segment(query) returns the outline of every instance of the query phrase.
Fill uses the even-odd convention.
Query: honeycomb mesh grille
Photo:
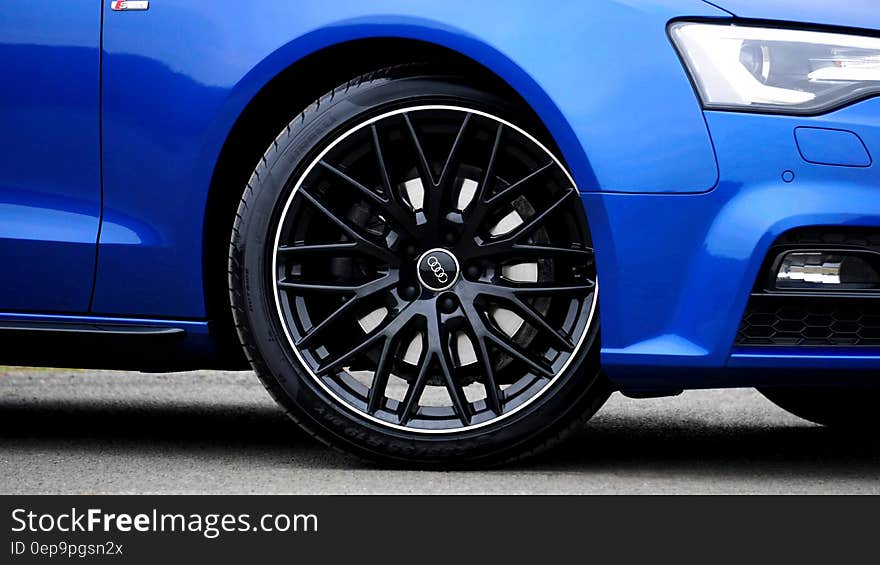
[[[872,299],[851,300],[801,297],[752,297],[737,333],[737,345],[808,346],[827,346],[880,347],[880,301]]]

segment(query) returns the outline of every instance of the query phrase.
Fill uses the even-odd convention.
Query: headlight
[[[670,25],[670,34],[689,71],[705,108],[741,109],[803,114],[827,110],[853,100],[880,93],[880,38],[834,33],[737,25],[688,22],[676,22]]]

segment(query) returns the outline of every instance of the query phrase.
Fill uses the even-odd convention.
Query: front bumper
[[[880,165],[854,166],[825,165],[807,162],[798,150],[794,131],[798,126],[848,130],[858,135],[875,161],[880,157],[880,98],[873,98],[824,115],[805,117],[705,111],[720,174],[718,184],[706,193],[669,195],[590,192],[582,195],[592,229],[602,290],[600,297],[603,366],[616,385],[624,389],[658,389],[686,387],[746,386],[880,377],[880,349],[810,348],[734,348],[735,335],[757,276],[771,244],[785,231],[808,226],[854,226],[880,229]]]

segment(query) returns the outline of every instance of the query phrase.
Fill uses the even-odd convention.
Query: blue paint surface
[[[794,130],[797,145],[802,158],[809,163],[825,165],[865,167],[869,166],[872,160],[864,144],[857,134],[846,130],[806,127],[798,127]]]
[[[88,309],[95,266],[95,253],[100,211],[99,92],[101,8],[98,2],[67,2],[62,10],[57,2],[36,0],[0,8],[0,182],[0,261],[3,271],[0,281],[0,310],[82,312]]]

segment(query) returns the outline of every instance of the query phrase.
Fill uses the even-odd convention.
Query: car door
[[[88,312],[94,274],[101,199],[99,114],[101,1],[32,0],[0,4],[0,274],[0,312]]]

